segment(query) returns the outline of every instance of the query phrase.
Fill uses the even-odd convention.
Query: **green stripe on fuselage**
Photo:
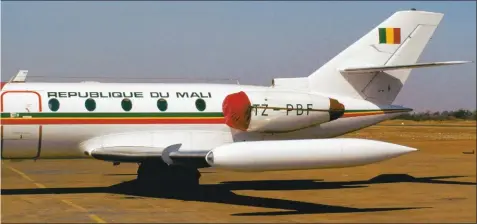
[[[110,113],[96,112],[72,113],[62,112],[36,112],[34,113],[17,113],[17,117],[30,116],[36,118],[142,118],[153,117],[151,118],[160,117],[174,118],[189,117],[223,117],[223,113],[219,112],[192,112],[188,113],[186,112],[182,113],[166,112],[146,113],[128,112]],[[11,113],[1,113],[1,118],[11,118]]]
[[[408,111],[412,111],[411,109],[407,109],[403,108],[404,109],[384,109],[368,110],[345,110],[345,113],[364,112],[395,112]]]

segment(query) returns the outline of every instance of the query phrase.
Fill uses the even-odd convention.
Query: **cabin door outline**
[[[29,125],[15,125],[17,124],[7,125],[1,124],[1,159],[34,159],[39,157],[41,150],[41,144],[42,126],[37,124]],[[31,115],[28,113],[41,112],[42,110],[41,96],[38,92],[32,91],[23,91],[19,90],[17,91],[6,91],[1,94],[0,98],[2,115],[9,114],[9,116],[5,119],[30,119]]]

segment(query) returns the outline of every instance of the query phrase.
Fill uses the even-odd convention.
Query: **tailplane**
[[[434,67],[438,66],[453,65],[468,63],[470,63],[473,61],[449,61],[445,62],[422,63],[421,63],[402,65],[397,65],[379,66],[375,66],[357,67],[341,69],[340,71],[341,73],[352,74],[362,74],[380,72],[394,70],[410,69],[417,68]]]

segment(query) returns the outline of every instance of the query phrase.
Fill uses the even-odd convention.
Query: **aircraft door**
[[[41,143],[41,129],[40,125],[22,124],[21,119],[30,119],[33,112],[41,112],[41,97],[37,92],[29,91],[8,91],[2,93],[0,97],[2,113],[1,138],[1,157],[5,159],[30,159],[35,158],[39,155]],[[7,118],[9,122],[7,124]]]

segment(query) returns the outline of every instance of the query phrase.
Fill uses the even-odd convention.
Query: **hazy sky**
[[[420,62],[455,60],[476,60],[476,1],[436,2],[319,2],[275,2],[271,1],[257,2],[162,2],[147,1],[139,2],[113,1],[97,2],[93,1],[75,2],[11,2],[1,2],[1,80],[6,81],[20,69],[27,69],[32,76],[68,77],[95,76],[122,77],[193,77],[238,78],[242,84],[270,85],[273,77],[305,77],[311,73],[396,11],[413,8],[444,13],[444,18],[421,57]],[[474,109],[476,105],[476,63],[446,67],[414,69],[394,104],[402,105],[413,108],[417,111],[465,108]]]

